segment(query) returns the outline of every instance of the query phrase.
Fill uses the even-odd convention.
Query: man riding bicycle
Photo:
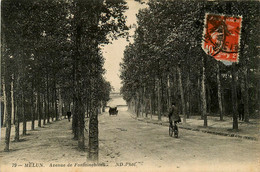
[[[169,118],[170,128],[178,130],[177,125],[175,125],[179,122],[181,122],[181,119],[178,113],[178,110],[175,104],[176,103],[172,103],[172,105],[169,112],[168,116]],[[173,127],[173,123],[174,121],[174,125]]]

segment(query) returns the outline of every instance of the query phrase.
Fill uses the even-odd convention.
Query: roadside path
[[[232,118],[228,117],[224,117],[224,120],[222,121],[219,120],[219,117],[216,117],[208,116],[208,127],[203,127],[203,123],[204,121],[200,119],[200,116],[192,116],[188,119],[186,119],[186,124],[183,123],[183,117],[182,119],[182,123],[178,124],[179,128],[195,131],[198,131],[206,133],[225,136],[234,137],[252,140],[258,141],[260,137],[260,119],[250,119],[250,122],[248,123],[241,121],[238,122],[239,126],[239,130],[237,131],[232,130]],[[162,120],[158,122],[158,118],[157,116],[153,116],[152,120],[149,114],[147,118],[142,116],[138,117],[133,113],[130,112],[132,117],[133,118],[144,122],[149,123],[166,126],[169,126],[168,118],[164,116],[162,116]]]

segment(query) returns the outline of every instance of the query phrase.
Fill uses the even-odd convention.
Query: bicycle
[[[177,122],[175,123],[173,124],[175,125],[171,125],[170,123],[169,128],[169,133],[170,137],[172,137],[174,132],[174,137],[177,138],[178,138],[178,129]]]

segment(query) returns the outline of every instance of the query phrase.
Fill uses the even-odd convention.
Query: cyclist
[[[177,128],[177,125],[175,125],[179,122],[181,122],[180,117],[178,113],[178,109],[175,104],[176,103],[172,103],[172,105],[170,109],[168,117],[169,117],[169,118],[170,127],[172,128],[174,128],[172,127]],[[174,121],[174,125],[173,127],[173,123]]]

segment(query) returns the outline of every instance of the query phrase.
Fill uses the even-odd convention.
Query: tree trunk
[[[31,101],[31,130],[34,130],[35,128],[35,116],[34,114],[35,110],[34,97],[33,84],[32,86]]]
[[[106,103],[104,102],[102,102],[102,112],[105,112]]]
[[[207,99],[208,107],[207,105],[208,109],[208,114],[211,114],[211,93],[209,84],[206,85],[207,93]]]
[[[14,124],[15,116],[15,110],[14,95],[14,78],[12,75],[11,89],[11,109],[12,113],[11,116],[12,121],[11,124]]]
[[[47,80],[46,84],[47,84],[46,88],[47,94],[47,104],[46,102],[47,106],[47,123],[50,123],[50,109],[49,105],[50,101],[49,96],[49,77],[48,68],[47,71]]]
[[[8,76],[4,76],[5,78],[5,83],[4,83],[6,95],[6,129],[5,142],[5,146],[4,151],[9,151],[10,138],[11,128],[11,107],[12,109],[11,104],[11,87],[10,80],[9,76],[6,73],[4,74]]]
[[[38,117],[38,127],[41,127],[42,114],[41,103],[41,98],[40,94],[39,87],[38,85],[37,98],[37,103]]]
[[[190,108],[190,94],[188,94],[187,97],[186,110],[187,108],[187,117],[189,120],[191,111]]]
[[[86,106],[87,109],[86,110],[87,111],[87,118],[89,118],[90,115],[90,98],[87,100],[87,106]],[[90,96],[89,96],[90,97]]]
[[[76,108],[77,105],[75,100],[74,98],[73,105],[73,111],[72,126],[72,130],[74,135],[73,139],[78,140],[78,113],[75,111],[77,111]]]
[[[189,118],[190,114],[190,71],[188,68],[189,72],[188,70],[188,75],[186,85],[187,96],[186,97],[186,106],[187,118]]]
[[[202,100],[201,95],[201,82],[200,77],[202,76],[199,76],[198,79],[198,100],[197,98],[198,106],[198,114],[202,115],[201,116],[201,119],[203,119],[202,108],[202,103],[201,105]]]
[[[256,109],[259,116],[260,114],[260,87],[259,78],[256,86],[256,95],[255,93],[256,99],[256,108],[255,111]],[[258,75],[260,73],[260,69],[258,67]]]
[[[27,121],[25,107],[25,100],[24,91],[22,91],[22,109],[23,123],[23,135],[26,135],[26,129]]]
[[[46,125],[47,109],[47,102],[45,92],[43,95],[43,106],[42,106],[44,111],[43,118],[43,125]]]
[[[55,96],[55,91],[53,90],[55,90],[53,86],[52,93],[52,121],[54,121],[56,115],[55,104],[55,100],[54,102]]]
[[[89,160],[96,162],[98,161],[99,155],[99,148],[98,131],[98,113],[97,109],[92,109],[90,116],[89,127],[89,152],[88,156]]]
[[[219,109],[220,117],[220,121],[223,121],[223,116],[222,101],[221,86],[220,71],[219,67],[219,63],[217,61],[217,79],[218,93],[218,101]]]
[[[55,103],[56,105],[55,101],[56,97],[55,93],[56,95],[55,90],[55,84],[53,84],[52,91],[52,120],[55,121],[56,119],[56,109],[55,108],[56,106]]]
[[[90,117],[92,106],[93,108],[93,104],[92,101],[94,101],[90,99],[89,102],[89,116],[87,117]],[[91,94],[88,95],[91,97]]]
[[[161,109],[160,107],[161,111],[161,117],[162,117],[165,111],[165,107],[164,94],[163,78],[164,77],[161,77],[160,82],[161,97]]]
[[[150,102],[149,100],[150,106],[150,117],[152,120],[153,110],[153,98],[152,94],[154,93],[150,93]]]
[[[137,107],[136,112],[138,118],[140,115],[141,101],[141,99],[140,92],[137,92]]]
[[[144,110],[145,116],[147,119],[148,115],[148,100],[146,96],[147,89],[148,88],[144,87],[143,99],[144,103]]]
[[[183,120],[184,125],[186,122],[186,115],[185,104],[184,95],[182,83],[181,70],[179,65],[177,66],[177,70],[179,77],[179,86],[181,97],[182,108]]]
[[[59,102],[58,106],[59,118],[61,121],[62,117],[62,107],[63,103],[61,95],[61,89],[60,87],[58,91],[59,97]]]
[[[133,105],[134,103],[134,109],[133,109],[135,114],[136,112],[137,114],[137,98],[135,97],[133,101],[134,101]]]
[[[38,118],[38,106],[36,105],[38,105],[37,101],[38,103],[37,96],[37,92],[36,92],[34,106],[34,115],[35,113],[34,118],[36,121]],[[36,91],[36,90],[35,89],[35,91]]]
[[[173,92],[173,96],[174,102],[178,102],[177,100],[178,94],[177,96],[178,90],[178,83],[177,76],[178,74],[177,69],[177,65],[173,74],[173,88],[174,88]]]
[[[3,127],[6,127],[6,123],[7,113],[7,104],[6,89],[6,85],[4,77],[2,82],[3,88],[3,92],[4,106],[3,122]]]
[[[147,98],[145,98],[145,117],[148,118],[148,114],[149,104],[149,99]]]
[[[223,117],[225,113],[226,115],[226,107],[224,105],[225,101],[224,96],[225,92],[226,91],[222,90],[222,95],[221,96],[223,104],[222,102],[223,113]]]
[[[76,7],[75,20],[76,24],[75,37],[75,52],[73,60],[73,87],[74,91],[73,96],[73,103],[75,104],[74,109],[74,114],[72,123],[72,127],[74,135],[74,139],[79,139],[79,126],[77,126],[81,123],[79,121],[81,117],[80,118],[79,109],[81,107],[78,107],[79,105],[80,91],[80,82],[79,82],[81,78],[79,63],[80,52],[80,48],[82,32],[81,9],[81,5],[79,0],[78,3]]]
[[[158,110],[158,120],[161,121],[161,90],[160,81],[158,78],[158,82],[157,85],[158,83],[157,91],[158,97],[157,95],[158,101],[157,99],[158,108],[157,106]]]
[[[202,71],[201,87],[201,91],[202,105],[202,113],[204,121],[204,127],[205,127],[209,126],[207,124],[207,106],[206,97],[205,82],[205,66],[204,57],[202,57],[202,64],[203,62]]]
[[[249,102],[248,87],[248,69],[246,65],[244,72],[244,89],[245,87],[244,94],[244,118],[245,122],[249,122]]]
[[[140,104],[141,108],[140,106],[141,111],[141,115],[143,118],[144,114],[144,94],[143,96],[144,93],[142,88],[140,89],[141,95],[141,99]]]
[[[154,79],[153,85],[152,98],[151,97],[152,103],[152,107],[151,111],[152,109],[152,114],[155,114],[156,104],[156,98],[155,100],[156,96],[156,89],[155,91],[156,85],[156,80]]]
[[[234,62],[232,65],[232,99],[233,115],[233,129],[237,130],[238,128],[237,113],[238,115],[237,106],[237,87],[236,89],[237,85],[237,80],[236,67]]]
[[[58,117],[58,111],[57,98],[57,94],[56,81],[55,83],[55,88],[54,92],[55,96],[54,94],[55,99],[54,97],[55,109],[55,119],[57,122],[59,118]]]
[[[171,86],[170,81],[170,77],[168,74],[167,78],[167,82],[168,92],[168,100],[167,98],[168,102],[168,108],[167,108],[169,112],[170,109],[172,100],[171,99]]]
[[[85,117],[84,112],[85,112],[84,110],[84,106],[80,97],[78,97],[78,101],[76,101],[76,104],[75,104],[77,108],[76,107],[76,112],[75,112],[78,116],[78,147],[80,150],[84,150],[85,148],[85,142],[84,131],[85,127],[84,118]]]
[[[20,118],[19,120],[20,116],[20,111],[18,111],[18,107],[22,108],[21,107],[21,98],[20,100],[18,96],[16,96],[15,101],[15,109],[16,107],[15,111],[16,109],[15,116],[15,135],[14,140],[15,142],[19,142],[19,136],[20,122]]]

